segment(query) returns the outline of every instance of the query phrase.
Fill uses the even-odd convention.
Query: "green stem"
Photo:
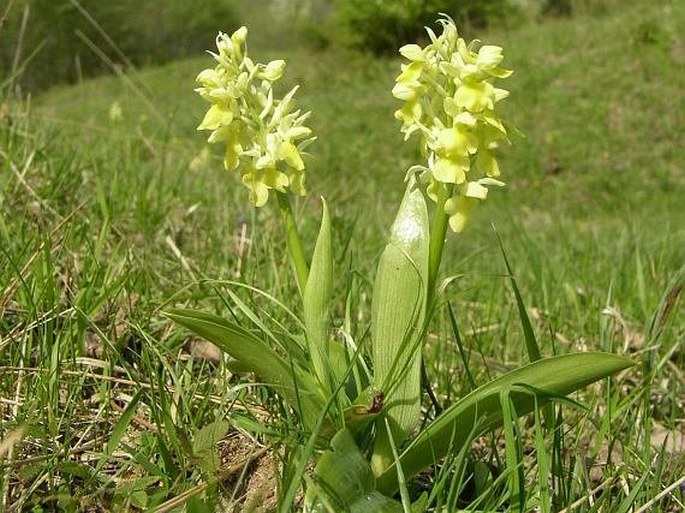
[[[445,240],[449,216],[444,212],[445,203],[452,196],[453,185],[439,184],[438,195],[433,222],[430,234],[429,253],[429,262],[427,292],[428,298],[427,311],[429,316],[435,302],[435,288],[437,277],[439,271]]]
[[[289,198],[287,194],[276,191],[278,203],[286,230],[286,241],[292,264],[295,270],[297,281],[301,295],[305,294],[304,293],[309,271],[307,262],[304,253]]]

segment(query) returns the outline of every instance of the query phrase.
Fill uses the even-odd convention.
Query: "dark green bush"
[[[349,41],[355,46],[365,49],[377,54],[393,53],[403,44],[425,38],[424,26],[435,27],[435,20],[439,13],[445,13],[451,16],[460,27],[482,27],[512,12],[512,3],[506,0],[348,0],[338,3],[337,21],[347,29]]]
[[[5,78],[12,68],[19,49],[18,62],[27,64],[19,80],[24,87],[33,90],[45,89],[57,83],[74,82],[85,76],[91,76],[111,70],[111,65],[124,68],[131,64],[138,66],[163,63],[181,57],[200,54],[203,50],[213,47],[215,36],[218,30],[230,32],[241,24],[232,3],[225,0],[206,0],[200,3],[188,0],[178,0],[163,2],[141,2],[137,0],[118,0],[114,1],[82,0],[77,3],[71,0],[15,0],[3,27],[0,31],[0,71]],[[22,36],[21,23],[24,12],[28,13],[26,28]],[[106,57],[100,55],[89,46],[97,47]],[[103,29],[98,29],[89,17]],[[112,46],[107,38],[113,42],[117,49]]]
[[[544,5],[542,9],[542,13],[543,15],[560,17],[565,16],[571,16],[573,13],[573,8],[571,0],[547,0]]]

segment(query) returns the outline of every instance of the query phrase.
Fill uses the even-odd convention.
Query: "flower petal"
[[[469,111],[475,113],[481,112],[487,109],[493,110],[494,106],[494,88],[488,82],[482,82],[478,83],[470,83],[461,85],[457,90],[454,97],[456,104]]]
[[[488,189],[482,185],[478,182],[467,182],[466,189],[464,195],[465,197],[470,198],[483,200],[487,199]]]
[[[277,156],[279,160],[283,160],[291,167],[298,171],[302,171],[305,166],[297,148],[294,144],[288,141],[282,141],[278,147]]]
[[[421,62],[425,61],[425,55],[423,49],[419,45],[415,44],[408,44],[403,46],[399,49],[399,53],[406,58],[412,61],[417,61]]]
[[[433,175],[435,179],[441,182],[446,183],[460,184],[464,182],[466,177],[464,163],[468,164],[468,157],[465,161],[459,162],[454,161],[456,160],[439,158],[437,159],[432,168]]]
[[[215,130],[222,126],[229,125],[233,119],[233,112],[220,104],[213,104],[206,113],[201,123],[197,128],[197,130]]]
[[[462,232],[466,226],[470,218],[477,201],[471,198],[463,197],[460,196],[455,198],[450,198],[445,205],[445,211],[449,216],[449,224],[451,229],[456,233]]]

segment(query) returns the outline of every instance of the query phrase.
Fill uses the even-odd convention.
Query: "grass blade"
[[[514,275],[513,270],[509,262],[502,242],[497,232],[495,232],[502,254],[515,297],[520,319],[522,326],[527,350],[530,363],[539,360],[542,356],[528,315]]]
[[[139,389],[124,410],[120,418],[114,426],[106,445],[105,451],[101,456],[92,475],[95,476],[103,469],[108,460],[112,455],[126,433],[129,426],[136,412],[139,401],[144,391],[143,389]]]
[[[515,407],[512,401],[509,389],[503,388],[500,392],[499,396],[502,413],[503,427],[503,431],[505,439],[505,454],[507,477],[512,508],[516,508],[520,512],[524,511],[525,496],[524,498],[525,488],[523,470],[522,451],[520,445],[519,429],[516,423],[516,412]]]

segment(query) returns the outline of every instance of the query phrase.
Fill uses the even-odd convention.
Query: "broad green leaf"
[[[217,345],[221,349],[243,364],[245,368],[249,369],[270,386],[274,387],[289,403],[294,409],[299,410],[305,422],[314,421],[324,405],[312,387],[300,380],[295,380],[293,367],[284,360],[267,344],[243,328],[218,316],[198,311],[181,309],[173,309],[164,313],[170,319]]]
[[[321,224],[303,297],[303,310],[307,341],[311,360],[318,379],[329,393],[336,385],[331,382],[332,372],[329,332],[329,314],[333,283],[333,265],[330,218],[326,202],[322,198],[322,205],[323,211]]]
[[[541,406],[555,396],[563,396],[622,370],[634,365],[633,361],[624,357],[607,353],[577,353],[558,356],[536,361],[508,373],[473,391],[444,412],[415,438],[399,458],[405,475],[408,479],[427,467],[439,461],[450,451],[458,451],[474,427],[478,436],[502,425],[503,418],[499,395],[502,390],[511,389],[510,398],[518,416],[532,412],[537,400],[531,393],[516,389],[516,385],[523,385],[538,390],[537,404]],[[378,477],[378,490],[389,494],[397,490],[397,471],[391,466]]]
[[[146,509],[149,504],[149,497],[147,490],[151,489],[158,483],[159,479],[157,476],[148,476],[119,482],[114,492],[115,496],[119,496],[128,500],[136,507],[142,509]]]
[[[282,216],[286,233],[286,241],[291,261],[293,265],[300,293],[303,295],[305,290],[309,271],[308,266],[303,251],[291,205],[287,193],[283,192],[277,191],[276,196]]]
[[[193,451],[196,455],[212,449],[221,441],[228,431],[229,425],[227,421],[223,420],[219,420],[204,426],[197,431],[194,437],[193,444]]]
[[[423,492],[417,500],[412,503],[411,508],[411,513],[424,513],[427,509],[429,502],[429,497],[427,492]]]
[[[228,422],[224,420],[219,420],[204,426],[196,432],[193,441],[193,454],[195,458],[199,460],[200,465],[207,474],[211,475],[217,472],[219,468],[218,454],[216,447],[219,442],[226,434],[229,428]]]
[[[352,378],[346,377],[349,365],[352,365],[352,361],[354,361],[356,366],[360,358],[354,358],[354,353],[348,355],[348,349],[344,344],[337,340],[330,340],[329,351],[329,359],[331,374],[334,378],[334,385],[331,390],[334,390],[344,381]],[[349,405],[348,395],[344,393],[337,396],[345,401],[345,406]]]
[[[65,480],[70,478],[76,480],[88,481],[92,479],[97,479],[97,476],[93,476],[93,468],[89,465],[66,460],[65,462],[56,464],[56,470],[59,471]],[[158,480],[160,478],[156,477],[154,478]]]
[[[390,422],[396,444],[400,444],[415,427],[420,418],[420,376],[422,340],[426,306],[426,289],[428,280],[429,228],[427,208],[423,194],[411,178],[390,233],[389,241],[380,259],[375,281],[372,302],[372,349],[375,385],[385,392],[385,413]],[[393,459],[384,424],[379,424],[377,446],[374,452],[374,469],[384,468]]]
[[[189,497],[186,503],[186,507],[185,509],[186,513],[205,513],[216,510],[216,505],[212,504],[211,500],[198,494]]]
[[[331,442],[331,449],[323,454],[316,466],[312,482],[307,491],[305,499],[305,512],[322,513],[346,511],[353,513],[402,513],[403,509],[400,504],[376,491],[374,475],[364,456],[355,443],[350,431],[344,428],[334,436]]]

